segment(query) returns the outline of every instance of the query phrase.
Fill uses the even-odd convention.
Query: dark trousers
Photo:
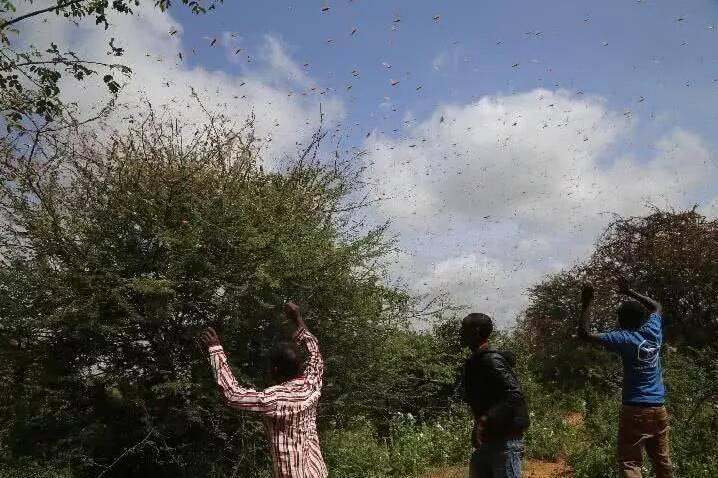
[[[524,443],[522,438],[514,438],[506,440],[493,440],[482,444],[480,448],[476,449],[473,453],[470,463],[470,478],[520,478],[522,462],[524,450]]]

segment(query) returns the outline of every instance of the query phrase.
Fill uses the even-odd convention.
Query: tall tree
[[[240,380],[265,386],[263,352],[284,334],[279,321],[282,300],[292,298],[307,308],[309,323],[320,339],[327,365],[321,423],[328,424],[350,414],[370,414],[382,409],[382,394],[375,390],[392,368],[374,359],[386,355],[393,329],[405,330],[405,312],[412,303],[404,292],[385,287],[380,259],[393,247],[384,237],[385,226],[367,227],[361,217],[365,194],[358,194],[361,171],[355,158],[325,157],[319,149],[321,134],[297,158],[274,162],[270,170],[260,159],[260,140],[253,135],[251,121],[239,131],[216,117],[198,131],[186,132],[171,119],[149,112],[126,134],[103,135],[69,131],[44,137],[29,154],[20,154],[7,144],[0,155],[0,308],[1,438],[4,457],[9,463],[30,459],[70,467],[73,476],[258,476],[265,458],[258,422],[224,408],[215,393],[206,361],[193,342],[198,331],[209,324],[218,327]]]
[[[534,363],[543,370],[546,378],[565,385],[584,386],[586,379],[609,384],[618,381],[618,370],[603,352],[584,348],[571,338],[576,330],[581,282],[590,281],[595,285],[598,295],[592,321],[597,330],[610,330],[616,326],[615,308],[623,298],[617,291],[617,278],[624,277],[630,279],[632,287],[657,299],[663,304],[668,344],[681,349],[691,348],[709,351],[718,337],[718,252],[718,221],[709,219],[694,211],[656,211],[644,217],[619,218],[610,224],[599,239],[593,254],[586,262],[548,278],[530,290],[530,303],[520,327],[531,344],[536,355]]]

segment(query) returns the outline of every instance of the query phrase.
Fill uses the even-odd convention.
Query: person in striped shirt
[[[273,466],[273,477],[278,478],[326,478],[328,474],[321,452],[316,425],[316,414],[322,386],[323,362],[316,337],[307,330],[297,305],[290,302],[285,305],[285,313],[296,328],[293,337],[293,343],[282,343],[274,347],[270,355],[270,372],[276,385],[261,391],[239,385],[232,372],[216,332],[211,327],[201,334],[201,341],[208,350],[212,372],[221,393],[230,407],[258,413],[264,418]],[[308,351],[307,360],[302,364],[300,349],[303,345]]]

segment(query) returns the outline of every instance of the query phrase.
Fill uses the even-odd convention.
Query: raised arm
[[[294,341],[299,345],[305,346],[308,352],[308,356],[304,366],[303,376],[309,385],[313,388],[321,388],[324,363],[320,352],[317,338],[309,332],[301,316],[299,308],[296,304],[290,302],[285,305],[285,313],[288,319],[293,322],[296,327],[293,337]]]
[[[308,356],[304,368],[303,374],[308,383],[315,388],[321,388],[324,365],[316,337],[305,328],[297,332],[294,339],[297,343],[306,347],[308,352]]]
[[[589,284],[585,284],[582,288],[582,293],[581,300],[582,304],[578,327],[578,338],[584,341],[592,343],[600,343],[601,341],[602,334],[595,334],[590,332],[590,308],[594,295],[594,288]]]
[[[662,306],[659,302],[652,298],[641,294],[630,288],[627,281],[622,277],[619,281],[619,291],[624,294],[642,303],[650,312],[655,313],[662,315]]]
[[[260,413],[264,415],[276,415],[279,409],[278,405],[280,398],[276,393],[265,391],[258,391],[252,388],[240,386],[230,368],[225,354],[214,329],[210,327],[201,335],[201,340],[208,350],[209,354],[209,360],[214,378],[220,391],[229,407]]]

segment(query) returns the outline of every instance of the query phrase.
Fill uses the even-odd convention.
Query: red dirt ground
[[[524,478],[556,478],[568,476],[569,470],[565,463],[560,462],[556,463],[533,460],[528,460],[525,464],[523,475]],[[424,478],[465,478],[469,475],[466,467],[451,467],[435,471]]]

